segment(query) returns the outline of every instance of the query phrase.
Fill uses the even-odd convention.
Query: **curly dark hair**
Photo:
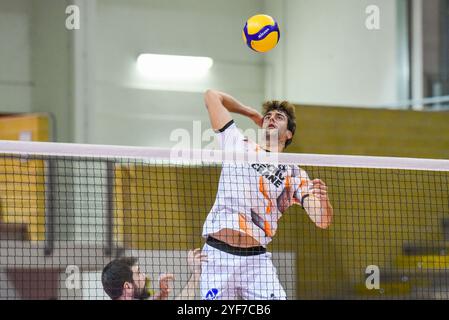
[[[123,257],[114,260],[109,263],[103,270],[102,275],[102,281],[103,287],[105,291],[111,299],[116,300],[122,295],[123,291],[123,287],[125,282],[133,283],[133,272],[131,268],[137,263],[137,258],[133,257]]]
[[[275,110],[282,112],[287,116],[288,120],[287,128],[292,132],[292,135],[294,135],[296,130],[296,123],[295,106],[291,103],[287,101],[270,100],[272,101],[267,101],[263,104],[262,109],[262,113],[264,117],[268,112]],[[292,143],[292,139],[288,139],[285,143],[285,147]]]

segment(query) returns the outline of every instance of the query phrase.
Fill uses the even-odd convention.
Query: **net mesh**
[[[103,156],[99,156],[9,152],[0,152],[0,299],[111,299],[109,295],[180,299],[449,299],[449,174],[446,161],[441,171],[428,159],[431,170],[377,167],[371,158],[357,167],[328,165],[328,158],[315,156],[315,164],[303,164],[304,156],[290,154],[287,162],[263,166],[259,163],[184,160],[176,161],[148,155],[141,158],[122,156]],[[313,201],[309,184],[314,179],[320,179],[326,184],[333,215],[330,226],[320,227],[319,218],[310,213],[322,202]],[[206,235],[225,228],[236,230],[257,240],[259,244],[238,242],[245,249],[237,248],[235,237],[212,239],[205,245]],[[164,296],[164,274],[173,274],[175,280],[168,280],[171,291]],[[134,278],[126,280],[127,276],[119,266],[134,272]],[[200,247],[208,259],[203,258],[190,250]],[[296,175],[288,171],[294,164],[303,171]],[[129,266],[123,257],[137,258]],[[306,185],[302,185],[302,172],[307,172]],[[292,181],[286,186],[284,181],[291,177]],[[132,268],[140,266],[140,273]],[[285,189],[292,190],[287,197]],[[288,199],[286,206],[282,199]]]

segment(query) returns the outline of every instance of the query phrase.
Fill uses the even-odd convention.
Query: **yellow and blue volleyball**
[[[279,42],[280,34],[279,28],[277,23],[271,16],[263,14],[259,14],[251,17],[247,20],[243,29],[243,39],[247,46],[253,50],[259,52],[267,52],[273,49],[277,44]]]

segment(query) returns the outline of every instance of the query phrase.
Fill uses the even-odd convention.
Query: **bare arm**
[[[333,209],[328,197],[327,191],[327,187],[323,181],[319,179],[315,179],[311,181],[312,183],[312,187],[307,197],[304,193],[303,195],[304,199],[303,204],[304,208],[309,216],[316,225],[320,228],[325,229],[329,227],[331,223],[333,215]]]
[[[225,93],[214,90],[207,90],[204,96],[205,103],[209,114],[211,125],[214,130],[219,130],[232,120],[231,113],[235,113],[243,115],[248,117],[254,121],[258,126],[261,126],[263,120],[262,116],[259,112],[252,108],[241,103],[231,96]]]
[[[196,288],[197,289],[201,274],[201,264],[207,261],[207,255],[203,254],[199,248],[189,251],[188,256],[188,264],[189,268],[192,273],[187,283],[178,296],[175,297],[175,300],[191,300],[195,299]]]
[[[179,294],[175,298],[175,300],[194,300],[195,298],[195,293],[198,286],[199,279],[199,275],[194,274],[193,273],[187,283]]]

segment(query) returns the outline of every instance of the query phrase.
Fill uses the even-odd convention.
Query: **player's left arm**
[[[201,265],[207,261],[207,254],[202,253],[201,249],[197,248],[188,252],[188,260],[187,258],[188,267],[191,273],[191,275],[187,283],[178,296],[175,297],[175,300],[191,300],[195,299],[195,291],[197,290],[200,279],[201,273]]]
[[[314,179],[312,180],[308,180],[301,189],[301,203],[307,213],[313,222],[320,228],[325,229],[329,227],[332,221],[333,213],[333,208],[330,202],[328,195],[328,189],[325,183],[320,179]]]

